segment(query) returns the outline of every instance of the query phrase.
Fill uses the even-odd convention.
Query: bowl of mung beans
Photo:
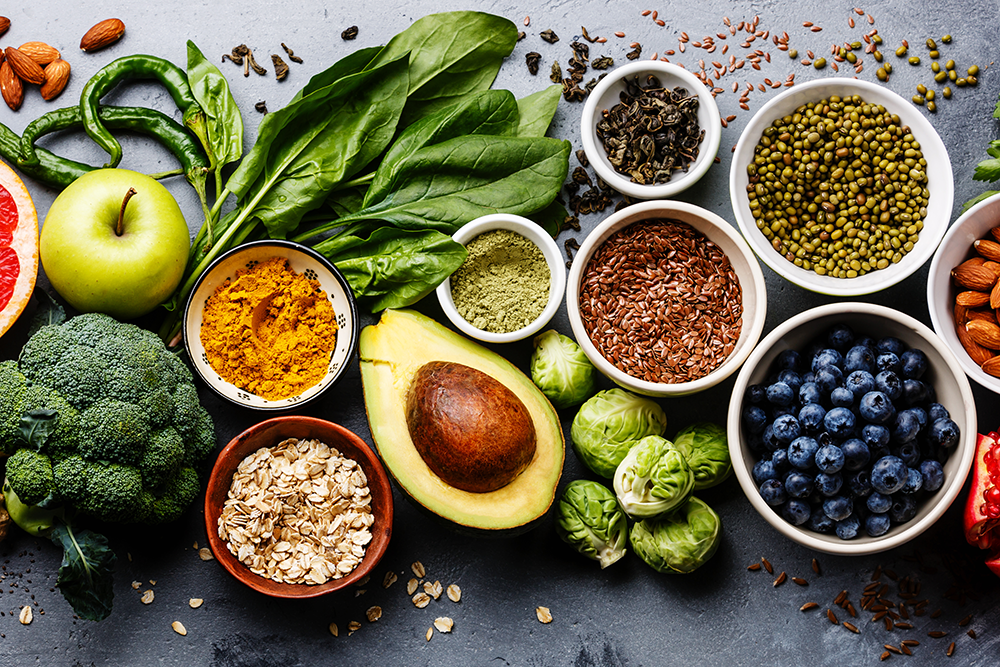
[[[854,296],[877,292],[905,279],[931,258],[944,235],[950,219],[954,190],[950,158],[940,137],[918,108],[885,87],[864,81],[838,78],[816,80],[790,88],[762,107],[746,126],[736,147],[731,167],[730,192],[735,217],[742,233],[760,259],[783,278],[811,291],[836,296]]]
[[[752,250],[731,224],[712,212],[686,202],[652,201],[635,204],[612,214],[589,233],[573,260],[567,284],[567,312],[574,337],[594,366],[618,385],[642,395],[661,397],[690,395],[716,385],[736,371],[750,353],[763,331],[767,299],[763,274]]]

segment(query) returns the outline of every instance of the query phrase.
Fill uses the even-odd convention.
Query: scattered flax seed
[[[762,565],[769,574],[773,574],[773,567],[771,563],[767,559],[762,557],[761,560]]]
[[[138,590],[141,586],[141,582],[137,581],[132,581],[131,586],[134,590]]]
[[[774,579],[773,586],[776,587],[782,585],[786,581],[787,577],[786,572],[781,572],[775,580]]]
[[[955,642],[951,642],[948,647],[946,652],[946,656],[948,657],[952,657],[955,651],[955,646],[956,648]]]
[[[967,635],[972,639],[976,639],[977,637],[976,633],[974,629],[971,629],[967,631]]]
[[[827,616],[830,622],[835,625],[839,623],[833,611],[829,609],[827,609]]]
[[[906,655],[912,655],[912,650],[905,645],[901,645],[900,648],[901,653],[905,654]]]
[[[796,584],[800,586],[806,586],[808,585],[808,581],[803,578],[799,577],[792,577],[791,580]]]
[[[142,603],[147,605],[151,604],[154,600],[154,594],[153,590],[149,589],[144,592],[140,598]]]
[[[32,622],[33,618],[32,609],[29,605],[26,605],[21,608],[19,615],[19,622],[23,625],[28,625]]]
[[[398,578],[394,571],[391,570],[386,572],[382,583],[382,587],[386,589],[396,582]]]
[[[917,640],[910,639],[906,639],[901,641],[901,645],[911,647],[919,646],[920,642]]]
[[[542,606],[536,607],[536,616],[539,621],[544,624],[548,624],[552,622],[553,618],[549,608]]]
[[[366,616],[369,622],[373,623],[377,621],[381,618],[382,614],[382,608],[376,605],[371,607],[366,610]]]
[[[808,21],[802,23],[803,27],[804,27],[808,28],[813,26],[813,23]]]
[[[901,622],[897,621],[895,624],[895,628],[899,629],[908,630],[913,628],[913,625],[907,622]]]
[[[888,617],[886,617],[883,619],[886,631],[890,631],[893,629],[894,625],[892,619]]]
[[[530,24],[530,16],[526,16],[524,19],[523,24],[525,26],[529,26]]]
[[[328,627],[329,633],[335,637],[339,637],[339,630],[338,626],[336,622],[331,622]]]
[[[853,618],[857,618],[857,613],[855,608],[853,604],[848,601],[845,608],[848,612]]]
[[[813,570],[815,574],[819,575],[821,574],[819,561],[815,558],[813,558],[811,563],[812,567]]]
[[[452,619],[448,617],[439,617],[434,620],[434,627],[439,631],[443,633],[447,633],[451,632],[454,624]]]
[[[407,595],[413,595],[416,591],[419,585],[419,581],[415,578],[411,578],[407,584]]]
[[[849,622],[845,621],[842,625],[853,633],[858,634],[860,633],[860,631],[856,626]]]
[[[818,603],[814,602],[807,602],[800,607],[800,611],[804,612],[807,611],[818,608]]]
[[[360,621],[350,621],[348,624],[348,636],[350,636],[362,627]]]
[[[891,653],[889,651],[885,651],[881,654],[880,659],[882,661],[884,661],[891,657]]]
[[[972,614],[970,614],[962,619],[963,620],[959,621],[959,627],[964,627],[968,625],[971,621],[973,617]]]
[[[813,26],[810,30],[813,32],[818,32],[823,30],[823,28],[818,26]]]
[[[191,598],[189,601],[189,608],[196,609],[202,606],[204,602],[204,600],[200,598]]]
[[[928,631],[928,636],[932,638],[941,638],[946,636],[948,632],[940,631],[930,631],[929,633]]]
[[[426,571],[424,566],[419,560],[411,564],[411,569],[416,577],[421,578],[426,577]]]
[[[214,556],[209,548],[204,548],[204,547],[198,550],[199,558],[203,561],[210,561],[215,559]]]
[[[842,605],[847,598],[848,594],[848,590],[842,590],[837,596],[834,600],[834,605]]]
[[[456,603],[460,601],[461,597],[461,590],[458,585],[452,584],[447,587],[447,597],[452,601]]]
[[[414,605],[418,608],[422,608],[426,607],[429,603],[432,598],[423,592],[417,592],[412,598]]]
[[[727,118],[721,118],[720,121],[721,125],[723,128],[727,128],[728,127],[728,123],[726,119]]]
[[[182,636],[186,636],[187,631],[184,625],[179,621],[174,621],[171,625],[172,629],[178,634]]]
[[[429,642],[433,635],[434,630],[433,627],[429,627],[426,632],[425,635],[425,640]]]
[[[900,649],[890,644],[884,644],[884,648],[887,650],[897,654],[901,653]]]
[[[935,619],[941,616],[942,612],[942,609],[938,609],[933,612],[928,616],[932,619]]]
[[[621,31],[616,31],[614,34],[616,37],[623,38],[625,37],[625,33]]]

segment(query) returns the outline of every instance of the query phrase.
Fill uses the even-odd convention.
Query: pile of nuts
[[[977,256],[969,259],[953,269],[951,274],[955,284],[964,290],[957,294],[954,309],[954,316],[958,338],[971,359],[989,375],[1000,377],[1000,325],[997,318],[997,310],[1000,306],[1000,227],[994,227],[991,231],[992,239],[979,239],[972,244]]]

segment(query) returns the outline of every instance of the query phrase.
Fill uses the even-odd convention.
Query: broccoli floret
[[[184,441],[174,428],[168,428],[154,432],[139,465],[139,469],[143,479],[144,487],[148,489],[158,489],[169,479],[174,476],[185,456]]]
[[[186,450],[184,460],[184,465],[197,468],[214,453],[216,446],[216,440],[213,421],[205,409],[201,408],[193,429],[189,430],[188,434],[185,439]]]
[[[89,459],[110,461],[130,465],[137,464],[150,437],[150,431],[147,419],[140,406],[123,402],[115,399],[101,399],[81,414],[81,426],[91,434],[91,450],[80,452]]]
[[[153,391],[145,395],[139,402],[140,407],[147,416],[150,426],[155,429],[162,428],[172,423],[174,412],[174,402],[169,392],[164,388],[158,388]]]
[[[20,418],[24,411],[23,407],[27,384],[24,376],[18,371],[16,362],[11,361],[0,362],[0,454],[12,453],[17,446],[15,442],[19,436]]]
[[[42,409],[54,410],[58,415],[55,427],[46,440],[41,451],[50,455],[67,454],[76,452],[80,446],[81,438],[86,435],[81,432],[79,412],[55,391],[41,385],[29,384],[25,392],[21,416],[30,411]]]
[[[93,403],[109,385],[108,363],[93,348],[83,345],[73,345],[68,347],[55,363],[48,366],[38,368],[31,379],[34,384],[50,388],[58,393],[69,403],[79,409],[84,409]]]
[[[61,498],[73,502],[81,501],[86,494],[87,486],[87,462],[80,456],[69,456],[57,462],[53,467],[54,483]]]
[[[7,479],[13,489],[22,502],[28,505],[35,505],[46,499],[55,490],[52,463],[48,456],[26,448],[20,448],[6,461],[6,471]]]
[[[33,381],[37,373],[56,365],[66,349],[77,344],[76,336],[62,325],[49,325],[41,328],[30,338],[22,349],[18,363],[19,369],[29,381]]]
[[[142,478],[137,468],[118,464],[91,463],[86,467],[87,481],[87,489],[77,509],[105,521],[126,523],[133,522],[138,508],[143,489]]]
[[[149,521],[151,523],[161,523],[174,521],[183,513],[184,509],[194,501],[199,492],[199,485],[197,473],[191,468],[181,468],[178,472],[168,483],[162,495],[153,502],[153,514]]]

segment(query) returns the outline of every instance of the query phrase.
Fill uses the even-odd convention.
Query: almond
[[[998,241],[1000,241],[1000,226],[996,227],[995,227],[990,230],[991,235]]]
[[[966,321],[977,320],[991,322],[997,325],[998,321],[993,311],[968,310]]]
[[[956,330],[959,341],[974,363],[981,365],[993,357],[992,352],[978,344],[971,336],[964,325],[959,325]]]
[[[981,266],[991,270],[1000,277],[1000,263],[993,261],[985,261]]]
[[[997,281],[997,275],[991,270],[982,266],[971,266],[966,262],[952,270],[952,276],[956,283],[968,289],[983,292],[989,292]]]
[[[983,266],[986,262],[985,258],[978,256],[968,259],[958,266],[960,267]]]
[[[7,32],[11,24],[10,18],[0,16],[0,36]]]
[[[995,357],[992,357],[981,364],[981,369],[988,374],[995,377],[1000,377],[1000,355]]]
[[[968,307],[960,304],[956,302],[953,315],[956,325],[962,326],[968,320],[970,311]]]
[[[965,324],[966,330],[975,342],[988,349],[993,350],[1000,350],[1000,326],[994,323],[981,320],[971,320]]]
[[[21,81],[14,72],[7,60],[4,60],[0,66],[0,93],[6,103],[12,110],[17,111],[23,102],[24,96],[23,89],[23,85]]]
[[[70,77],[71,67],[68,62],[58,58],[44,67],[45,80],[40,89],[41,97],[47,101],[50,101],[59,95],[65,88]]]
[[[987,239],[980,239],[973,242],[973,248],[982,256],[988,260],[1000,262],[1000,243]]]
[[[974,291],[973,290],[960,292],[956,297],[956,304],[962,306],[969,308],[977,308],[982,307],[990,303],[990,294],[986,292]]]
[[[994,286],[991,292],[989,301],[991,310],[1000,307],[1000,280]]]
[[[25,54],[39,65],[44,66],[61,57],[60,52],[55,48],[43,42],[36,41],[27,42],[18,47],[18,50]]]
[[[28,83],[39,85],[44,82],[44,73],[41,66],[21,51],[13,47],[7,47],[5,50],[6,61],[9,62],[15,74],[24,81]]]
[[[81,40],[80,47],[84,52],[92,52],[107,47],[120,39],[123,35],[125,31],[125,24],[119,19],[114,18],[101,21],[88,30]]]

